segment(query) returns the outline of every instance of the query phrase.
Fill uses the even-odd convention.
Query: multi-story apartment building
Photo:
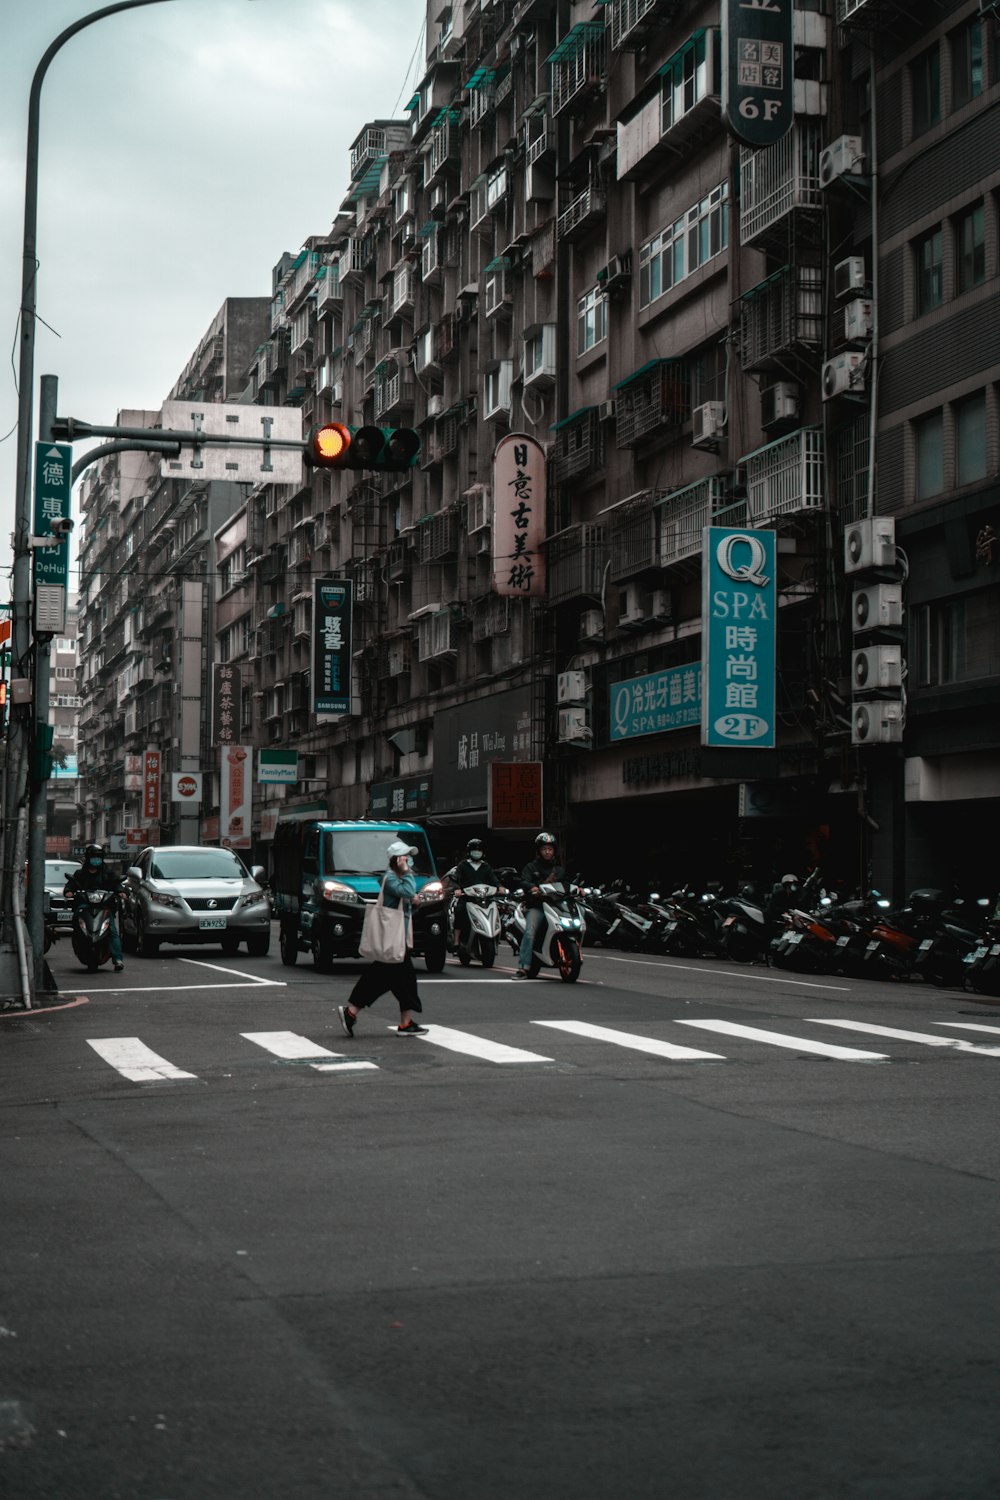
[[[230,495],[181,545],[159,538],[169,513],[143,504],[151,579],[142,619],[143,656],[163,669],[136,699],[135,745],[154,732],[172,744],[179,598],[200,558],[213,587],[190,603],[217,660],[241,664],[241,731],[256,744],[299,747],[301,783],[255,791],[254,842],[263,857],[281,806],[353,816],[406,812],[428,820],[444,851],[486,822],[489,759],[543,760],[548,820],[587,870],[662,878],[798,868],[819,859],[832,874],[891,890],[942,876],[959,846],[970,878],[990,874],[973,833],[995,820],[1000,654],[993,511],[1000,419],[989,313],[998,279],[995,23],[966,0],[907,17],[872,0],[817,1],[794,10],[794,123],[776,144],[750,149],[727,131],[721,103],[725,59],[719,5],[652,0],[468,0],[428,7],[426,69],[403,117],[366,122],[350,147],[350,187],[331,226],[274,266],[270,307],[243,381],[231,379],[227,398],[301,407],[303,431],[324,420],[420,429],[420,458],[409,472],[311,471],[301,485],[259,484],[237,505]],[[702,650],[702,531],[708,524],[775,531],[777,540],[777,731],[775,748],[704,749],[693,715]],[[545,597],[504,597],[493,588],[493,449],[508,431],[537,438],[547,458]],[[313,714],[311,604],[315,578],[350,577],[354,587],[352,713],[334,719]],[[169,514],[202,501],[189,484]]]

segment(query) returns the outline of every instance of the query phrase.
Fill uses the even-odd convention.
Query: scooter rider
[[[449,874],[449,881],[460,897],[467,887],[482,884],[491,885],[503,890],[501,880],[490,863],[485,859],[482,840],[473,837],[468,843],[465,856]],[[454,922],[456,945],[465,946],[469,940],[470,926],[464,901],[460,899],[456,904]]]
[[[525,930],[519,953],[519,966],[514,979],[524,979],[529,977],[528,971],[532,963],[535,937],[544,920],[542,894],[540,888],[542,884],[566,882],[567,878],[564,868],[556,862],[556,839],[551,833],[543,832],[536,837],[536,857],[525,866],[521,874],[521,883],[524,890]]]
[[[85,847],[82,867],[67,878],[64,892],[73,895],[79,891],[105,890],[118,894],[124,887],[125,882],[106,865],[102,847],[94,842]],[[124,967],[121,941],[115,912],[110,917],[109,943],[114,971],[121,972]]]

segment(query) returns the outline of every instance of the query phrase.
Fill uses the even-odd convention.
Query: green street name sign
[[[40,537],[52,535],[52,520],[71,516],[71,501],[72,445],[47,442],[35,442],[34,535]],[[67,590],[69,579],[69,536],[57,547],[34,550],[34,576],[36,585],[57,585]]]

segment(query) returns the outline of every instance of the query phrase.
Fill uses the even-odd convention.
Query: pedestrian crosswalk
[[[764,1055],[771,1049],[847,1063],[891,1062],[899,1053],[847,1045],[810,1031],[816,1026],[879,1038],[880,1047],[895,1042],[910,1048],[946,1049],[968,1056],[1000,1058],[1000,1044],[950,1035],[948,1029],[1000,1037],[1000,1026],[936,1021],[937,1031],[918,1031],[847,1019],[805,1018],[795,1023],[795,1034],[763,1026],[752,1026],[726,1019],[685,1017],[659,1023],[656,1035],[569,1019],[535,1019],[522,1023],[526,1042],[535,1034],[529,1028],[544,1028],[554,1044],[545,1052],[499,1040],[480,1031],[431,1024],[419,1038],[395,1040],[387,1049],[379,1033],[353,1038],[347,1051],[334,1051],[308,1037],[289,1030],[236,1033],[234,1048],[249,1044],[274,1062],[301,1066],[328,1076],[378,1073],[417,1045],[463,1056],[475,1062],[497,1066],[592,1065],[592,1054],[582,1055],[578,1046],[560,1049],[556,1040],[590,1043],[600,1049],[624,1049],[671,1062],[733,1062],[733,1046],[741,1060]],[[142,1084],[198,1082],[203,1077],[162,1056],[138,1037],[88,1038],[88,1046],[125,1081]],[[670,1036],[676,1026],[730,1040],[730,1051],[710,1051],[682,1044]]]

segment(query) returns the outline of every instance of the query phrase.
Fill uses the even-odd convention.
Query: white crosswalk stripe
[[[452,1051],[475,1057],[498,1064],[533,1062],[551,1063],[553,1059],[535,1053],[483,1038],[464,1031],[438,1025],[429,1025],[426,1034],[414,1039]],[[389,1027],[389,1031],[396,1032],[396,1027]]]
[[[306,1062],[317,1071],[326,1072],[377,1070],[377,1064],[364,1060],[354,1060],[333,1052],[295,1033],[288,1031],[242,1033],[244,1038],[266,1050],[282,1060]]]
[[[678,1019],[677,1024],[708,1030],[722,1034],[763,1042],[769,1045],[849,1061],[886,1061],[886,1054],[870,1052],[823,1043],[811,1039],[777,1033],[728,1021],[711,1019],[707,1020]]]
[[[912,1042],[933,1047],[946,1048],[982,1056],[1000,1056],[1000,1048],[986,1046],[968,1041],[963,1038],[951,1038],[864,1022],[822,1018],[814,1020],[809,1024],[833,1026],[868,1034]]]
[[[719,1054],[702,1051],[659,1040],[584,1022],[557,1020],[545,1021],[539,1020],[532,1023],[603,1042],[675,1060],[726,1060]]]
[[[181,1070],[154,1052],[134,1036],[99,1039],[88,1039],[88,1045],[128,1080],[138,1082],[155,1082],[169,1080],[196,1079],[197,1075]]]

